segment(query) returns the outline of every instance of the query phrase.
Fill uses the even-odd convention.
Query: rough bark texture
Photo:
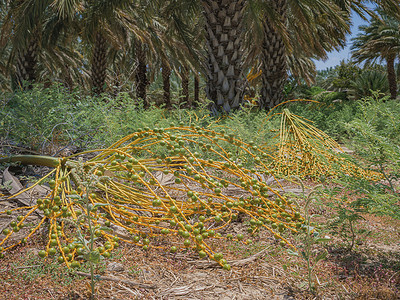
[[[70,70],[70,66],[68,65],[64,65],[63,70],[63,82],[66,88],[68,88],[68,89],[71,93],[73,89],[73,82],[72,75]]]
[[[241,40],[241,25],[243,14],[244,0],[203,0],[204,15],[206,20],[206,45],[208,54],[206,95],[212,102],[210,106],[211,113],[215,115],[221,112],[229,113],[232,109],[236,109],[243,103],[243,90],[242,61]]]
[[[182,83],[181,81],[182,89],[182,96],[181,101],[185,103],[185,107],[191,107],[192,105],[189,95],[189,72],[187,68],[183,67],[181,70],[181,77]]]
[[[262,48],[262,85],[260,103],[261,108],[269,109],[284,101],[284,88],[287,78],[287,65],[285,45],[281,35],[273,25],[272,21],[267,17],[264,23],[264,38]],[[287,0],[273,0],[275,1],[270,1],[274,8],[277,14],[281,16],[281,20],[285,25],[286,21]]]
[[[106,80],[107,58],[107,46],[106,41],[103,35],[99,31],[96,35],[95,43],[93,49],[93,53],[91,69],[91,74],[92,90],[94,94],[100,94],[104,92],[104,88]]]
[[[197,106],[199,102],[200,98],[199,93],[200,95],[200,79],[198,74],[195,74],[194,77],[194,106]]]
[[[147,76],[146,54],[144,50],[143,44],[140,42],[136,42],[135,46],[135,50],[137,62],[137,67],[135,76],[136,82],[136,94],[137,98],[142,100],[144,102],[144,106],[145,108],[149,107],[149,105],[147,101],[147,86],[149,83]]]
[[[163,89],[163,100],[166,106],[166,108],[170,109],[172,107],[171,103],[170,90],[170,83],[171,69],[168,63],[164,60],[162,62],[162,69]]]
[[[16,66],[16,71],[15,78],[19,87],[28,88],[28,89],[32,87],[31,83],[35,83],[37,78],[36,71],[39,43],[37,39],[33,38],[30,42],[25,50],[19,52],[17,57]]]
[[[387,70],[389,85],[390,93],[391,95],[391,99],[396,99],[397,95],[397,84],[395,68],[395,56],[389,56],[387,59]]]

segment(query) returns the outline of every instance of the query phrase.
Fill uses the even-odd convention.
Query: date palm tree
[[[202,36],[200,24],[201,20],[198,16],[197,9],[200,7],[191,1],[186,1],[172,0],[155,2],[153,17],[158,23],[158,26],[152,26],[151,31],[155,33],[156,38],[151,39],[157,54],[154,58],[158,64],[153,65],[156,69],[161,70],[163,82],[163,100],[167,108],[172,108],[170,85],[170,78],[172,73],[181,79],[182,89],[186,104],[188,106],[189,94],[189,87],[188,76],[190,71],[198,71],[201,67],[202,56],[201,49]]]
[[[8,70],[12,69],[11,72],[16,84],[21,87],[27,82],[30,84],[35,82],[37,78],[37,66],[39,51],[41,40],[42,27],[48,6],[51,1],[46,0],[42,1],[2,1],[3,7],[7,12],[3,20],[1,30],[1,40],[0,45],[4,47],[10,42],[11,50],[9,58]]]
[[[184,102],[186,107],[190,107],[192,106],[192,102],[189,93],[189,70],[186,66],[182,66],[180,70],[181,83],[182,93],[181,92],[182,97],[181,101]]]
[[[64,69],[64,72],[58,72],[60,79],[66,74],[68,74],[70,69],[77,70],[78,62],[81,58],[74,47],[76,44],[70,39],[68,27],[63,25],[64,21],[60,11],[52,5],[53,1],[42,0],[2,1],[2,8],[6,13],[2,19],[0,46],[4,49],[10,49],[5,67],[6,74],[11,76],[12,80],[11,84],[14,89],[18,87],[30,88],[32,84],[47,75],[53,80],[57,80],[57,74],[51,74],[56,70]],[[79,72],[73,72],[75,76]]]
[[[131,1],[125,0],[110,1],[102,0],[89,0],[87,1],[75,1],[82,10],[76,17],[80,20],[82,30],[82,38],[88,45],[91,49],[90,60],[91,68],[90,73],[92,86],[92,90],[96,95],[104,92],[106,81],[106,72],[108,65],[108,52],[111,47],[118,49],[128,43],[129,39],[128,30],[137,30],[136,24],[133,18],[134,6]]]
[[[248,0],[249,4],[248,15],[245,24],[253,29],[247,31],[253,33],[248,40],[250,52],[249,56],[250,60],[260,57],[262,68],[261,108],[270,108],[282,102],[284,98],[283,90],[290,69],[287,62],[294,62],[288,58],[300,57],[310,66],[310,58],[321,59],[326,58],[328,52],[340,49],[345,43],[345,35],[349,32],[350,16],[352,10],[361,15],[373,14],[364,4],[369,1],[335,0],[259,0]],[[400,9],[396,0],[375,0],[374,2],[382,6]],[[299,66],[300,61],[295,64]]]
[[[136,21],[141,10],[135,10],[136,6],[129,0],[106,1],[105,0],[22,0],[20,1],[8,1],[8,13],[5,19],[5,23],[2,27],[2,42],[7,41],[11,37],[12,46],[13,50],[11,60],[15,62],[14,73],[19,85],[25,80],[32,82],[36,81],[37,75],[38,57],[43,54],[44,44],[48,39],[43,36],[49,36],[51,43],[47,43],[48,49],[54,53],[54,49],[60,49],[60,38],[76,46],[78,40],[81,63],[80,68],[73,68],[89,75],[93,93],[99,94],[104,91],[110,49],[118,49],[129,45],[128,33],[133,31],[135,35],[143,37],[147,34],[140,29]],[[67,65],[69,61],[65,60],[58,68],[69,73],[73,70]],[[68,37],[59,33],[63,32],[69,32]],[[60,50],[58,57],[63,55]],[[53,26],[46,26],[49,22]],[[91,71],[86,71],[87,67]],[[62,46],[66,46],[65,42]]]
[[[284,89],[289,73],[303,77],[308,82],[312,81],[315,74],[315,66],[311,59],[326,58],[327,52],[338,49],[344,45],[346,35],[349,31],[349,16],[332,0],[318,0],[312,1],[304,0],[290,1],[286,0],[268,1],[262,1],[252,0],[249,6],[246,22],[249,33],[246,37],[246,44],[249,50],[249,54],[246,66],[256,65],[255,60],[261,64],[261,75],[262,85],[260,93],[260,106],[265,109],[269,109],[284,101]]]
[[[145,50],[146,45],[141,42],[140,40],[136,40],[135,45],[134,43],[135,49],[135,53],[134,51],[136,62],[136,69],[135,73],[136,89],[136,94],[137,98],[142,100],[145,108],[149,106],[147,99],[147,94],[146,92],[149,81],[147,73],[147,61],[146,48]]]
[[[199,73],[206,77],[206,95],[210,102],[209,108],[214,115],[224,112],[228,113],[233,109],[237,109],[242,104],[244,89],[244,82],[242,66],[242,42],[241,38],[242,32],[241,27],[246,0],[201,0],[197,1],[189,0],[170,0],[161,2],[163,15],[169,17],[170,23],[165,26],[174,30],[167,30],[168,34],[178,35],[181,43],[181,48],[167,42],[164,46],[170,52],[168,57],[174,60],[172,66],[178,76],[182,77],[184,91],[187,87],[187,72],[182,70],[191,70],[195,75],[194,100],[198,103],[199,93]],[[203,18],[199,18],[199,11],[203,11]],[[195,48],[195,44],[203,46]],[[204,53],[200,48],[205,48]],[[178,20],[187,20],[182,22]]]
[[[201,0],[205,22],[207,58],[206,65],[206,96],[212,101],[210,107],[211,112],[215,115],[221,112],[229,113],[231,110],[239,108],[243,101],[244,87],[243,70],[242,65],[243,61],[242,42],[242,23],[246,1],[242,0]]]
[[[4,66],[6,76],[11,75],[12,80],[11,84],[13,88],[22,87],[29,88],[31,84],[45,77],[51,78],[51,81],[57,80],[65,82],[70,81],[74,77],[81,77],[82,75],[78,68],[81,58],[76,48],[76,39],[73,38],[71,28],[65,25],[66,22],[64,14],[54,4],[58,1],[38,0],[22,0],[20,1],[1,1],[2,22],[0,44],[2,49],[8,49],[7,62]]]
[[[10,90],[10,86],[9,81],[6,74],[7,74],[7,61],[11,51],[11,47],[10,43],[1,43],[2,47],[0,47],[0,89],[4,91],[5,90]],[[8,9],[8,5],[7,5],[6,1],[1,0],[0,3],[0,28],[2,28]]]
[[[261,103],[264,108],[272,107],[283,100],[283,87],[286,81],[288,70],[287,56],[291,58],[290,62],[293,67],[293,73],[300,71],[306,71],[306,77],[311,78],[313,64],[310,58],[326,57],[326,52],[333,49],[337,49],[344,44],[344,39],[349,27],[348,21],[338,6],[331,0],[320,0],[316,1],[302,0],[295,1],[279,0],[274,1],[254,0],[223,1],[203,0],[202,4],[206,31],[206,47],[207,51],[206,74],[207,81],[206,92],[207,96],[212,102],[210,106],[212,113],[227,112],[240,106],[243,100],[244,85],[243,74],[244,70],[258,64],[256,60],[261,59],[263,72],[262,79]],[[250,32],[246,36],[247,44],[243,46],[243,31]],[[295,56],[300,56],[303,58],[293,62]],[[323,13],[327,18],[318,17]],[[297,37],[291,41],[290,35]]]
[[[373,17],[369,25],[359,26],[360,33],[353,39],[352,52],[352,56],[355,61],[359,63],[364,61],[368,64],[374,63],[377,60],[381,60],[386,61],[387,75],[391,98],[394,99],[397,97],[397,82],[395,68],[395,60],[400,57],[400,21],[397,19],[386,14],[382,11],[378,11],[380,17]]]

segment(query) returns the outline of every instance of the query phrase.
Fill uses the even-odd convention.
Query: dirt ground
[[[330,242],[312,246],[311,266],[315,266],[308,278],[307,261],[300,256],[292,255],[265,232],[255,236],[251,245],[221,239],[219,247],[232,267],[231,271],[225,271],[206,260],[201,260],[191,251],[174,254],[152,249],[148,251],[122,243],[109,259],[102,261],[95,270],[97,299],[304,299],[400,299],[400,229],[400,222],[389,218],[368,215],[357,224],[357,242],[352,252],[346,251],[347,240],[331,235],[328,229],[321,229],[332,238]],[[57,263],[55,259],[40,259],[36,253],[45,246],[43,236],[39,232],[25,244],[15,248],[0,260],[0,299],[88,299],[90,291],[89,279],[76,273]],[[312,210],[322,215],[319,221],[323,224],[335,213],[320,204],[313,204]],[[6,201],[4,196],[0,201],[0,211],[19,206],[24,203]],[[39,189],[19,200],[31,201],[47,191]],[[0,218],[0,230],[17,215],[6,216],[2,214]],[[305,241],[300,237],[296,237],[291,240],[301,251]],[[315,265],[313,259],[321,252],[327,252],[327,257]],[[237,233],[244,229],[240,223],[234,223],[228,230]],[[27,181],[27,176],[35,176],[34,172],[18,177],[23,186]],[[27,231],[21,230],[20,234],[12,236],[16,239],[23,238]],[[89,270],[87,264],[77,271],[88,274]],[[287,186],[294,195],[299,191],[295,188]],[[32,215],[29,221],[34,222],[40,215]],[[309,282],[314,286],[314,292],[310,293]]]

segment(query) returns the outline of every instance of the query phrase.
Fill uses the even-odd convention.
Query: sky
[[[339,65],[341,60],[346,59],[344,60],[350,59],[351,54],[350,53],[351,42],[351,38],[356,36],[359,31],[358,30],[358,26],[368,24],[368,22],[361,19],[358,15],[353,13],[353,24],[351,28],[351,34],[347,36],[347,42],[346,46],[343,50],[337,51],[332,52],[328,54],[328,59],[325,61],[320,60],[318,61],[314,61],[316,65],[317,70],[324,70],[327,68]]]

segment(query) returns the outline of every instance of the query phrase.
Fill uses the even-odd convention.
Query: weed
[[[304,234],[298,236],[300,243],[297,248],[299,249],[300,254],[289,249],[287,250],[290,255],[300,256],[304,260],[306,264],[307,276],[307,280],[300,284],[300,288],[308,285],[309,292],[315,293],[315,284],[313,278],[315,268],[320,261],[324,260],[327,256],[328,253],[325,248],[320,251],[316,252],[314,248],[314,245],[324,243],[330,241],[329,236],[321,237],[319,232],[311,220],[319,215],[311,214],[309,212],[311,203],[317,190],[318,186],[313,189],[307,196],[305,193],[305,189],[303,183],[299,180],[302,190],[302,195],[304,203],[304,215],[305,221],[301,228],[304,232]]]
[[[130,266],[128,269],[128,274],[135,276],[137,276],[143,271],[138,267],[140,266],[135,265],[134,266]]]
[[[100,208],[108,207],[108,204],[102,203],[93,203],[89,200],[89,196],[94,190],[101,180],[105,179],[97,176],[90,176],[89,173],[84,172],[84,167],[82,161],[80,161],[76,168],[77,176],[79,176],[81,180],[81,184],[84,188],[84,194],[80,195],[70,195],[70,198],[75,199],[74,203],[81,206],[85,213],[78,217],[75,223],[77,228],[75,248],[78,248],[77,253],[78,254],[77,258],[83,258],[89,264],[91,284],[91,298],[94,298],[95,294],[95,282],[94,267],[100,263],[102,258],[110,257],[110,253],[107,249],[112,249],[113,245],[108,242],[103,246],[96,248],[95,247],[98,242],[98,237],[101,230],[106,231],[110,231],[110,228],[103,226],[95,226],[93,223],[93,218],[92,214],[96,212]],[[81,225],[82,222],[87,229],[88,237],[82,234]],[[70,265],[76,268],[80,267],[79,262],[72,262]],[[114,239],[115,243],[118,240]],[[63,256],[65,260],[64,253]]]
[[[329,230],[331,234],[341,236],[345,240],[350,241],[347,246],[347,251],[352,251],[355,245],[357,237],[361,234],[367,234],[369,233],[362,229],[356,229],[356,225],[360,220],[364,220],[362,213],[357,207],[354,207],[354,203],[349,203],[348,198],[350,197],[346,194],[341,197],[337,196],[344,191],[340,188],[336,187],[337,188],[325,188],[323,192],[320,193],[320,196],[325,198],[326,205],[334,210],[334,214],[333,218],[329,219],[326,226]]]
[[[54,278],[55,281],[62,286],[71,286],[78,277],[72,273],[68,272],[68,270],[65,266],[58,263],[56,259],[50,258],[45,261],[41,260],[37,255],[28,254],[21,259],[11,263],[8,268],[8,271],[10,275],[10,283],[17,278],[19,278],[27,282],[27,283],[31,283],[44,277],[49,277]]]

